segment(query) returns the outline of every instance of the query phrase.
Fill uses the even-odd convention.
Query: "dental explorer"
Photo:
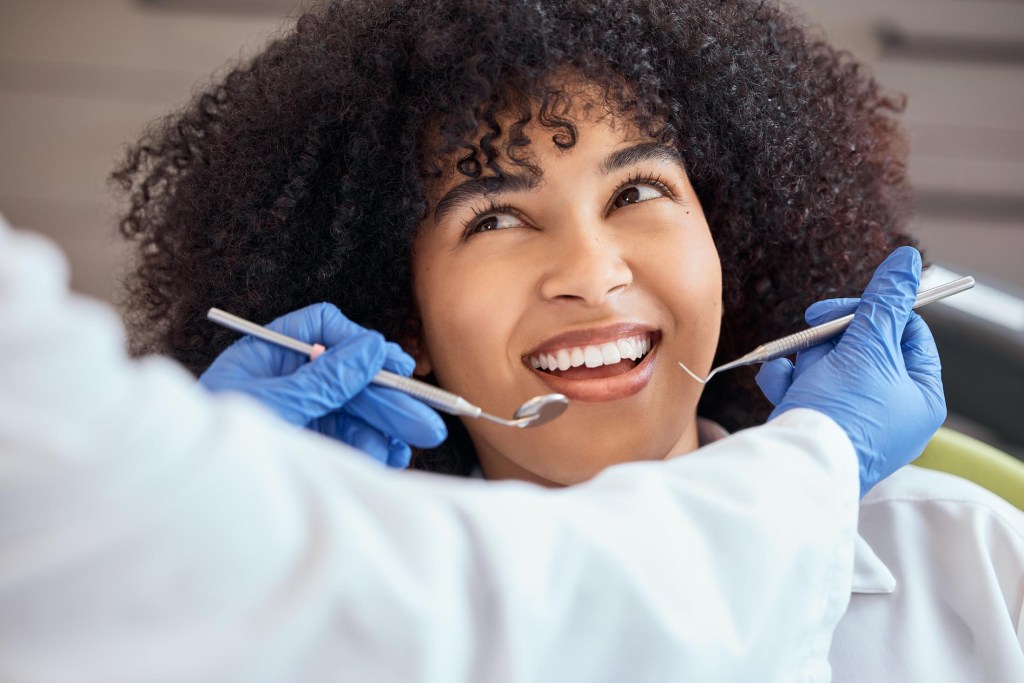
[[[703,380],[679,361],[679,366],[698,383],[705,384],[715,375],[721,372],[743,366],[759,363],[763,363],[793,354],[811,347],[837,336],[846,329],[854,317],[853,313],[761,345],[738,359],[715,368]],[[913,308],[917,308],[972,288],[975,282],[973,277],[966,276],[923,291],[917,295]]]
[[[516,411],[512,420],[506,420],[490,414],[457,395],[426,383],[394,373],[382,370],[371,380],[373,384],[398,390],[411,396],[438,410],[452,415],[485,419],[509,427],[525,428],[541,426],[559,417],[568,407],[568,398],[561,394],[549,394],[537,396],[523,403]],[[228,328],[298,352],[314,360],[326,350],[321,344],[311,345],[216,308],[211,308],[206,315],[209,320]]]

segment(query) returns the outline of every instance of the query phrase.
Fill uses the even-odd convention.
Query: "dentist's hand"
[[[333,305],[321,302],[282,316],[268,325],[270,329],[306,342],[323,344],[328,350],[311,362],[301,354],[251,337],[243,337],[223,352],[200,378],[199,382],[212,391],[238,391],[254,397],[289,422],[312,429],[362,450],[381,462],[396,468],[406,467],[410,459],[410,444],[417,447],[434,447],[447,437],[445,425],[438,414],[421,402],[395,390],[370,385],[372,378],[381,368],[408,376],[414,368],[414,361],[395,344],[386,341],[379,333],[367,330],[349,320]]]
[[[914,248],[900,247],[879,266],[861,299],[829,299],[808,307],[805,317],[809,325],[817,325],[855,311],[855,319],[840,337],[799,353],[795,365],[783,358],[764,364],[755,379],[767,398],[776,406],[770,418],[793,408],[811,408],[829,416],[842,427],[852,441],[860,462],[861,495],[894,471],[915,459],[947,416],[939,360],[932,334],[922,319],[912,311],[920,279],[921,257]]]

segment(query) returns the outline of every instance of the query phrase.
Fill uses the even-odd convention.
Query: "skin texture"
[[[572,484],[589,478],[608,465],[628,460],[657,459],[697,448],[695,417],[701,387],[680,372],[675,363],[678,358],[707,369],[715,352],[721,316],[721,271],[711,232],[681,162],[651,154],[606,172],[606,159],[620,150],[651,150],[657,143],[620,118],[594,111],[577,124],[576,146],[563,151],[540,131],[528,126],[523,132],[536,142],[525,149],[539,174],[525,175],[538,183],[533,189],[499,190],[463,201],[457,206],[425,221],[414,244],[413,289],[423,325],[417,357],[419,373],[433,373],[440,385],[497,414],[510,416],[526,397],[563,390],[572,400],[566,414],[547,426],[526,430],[509,429],[483,420],[463,420],[487,478],[517,478],[545,484]],[[657,343],[642,365],[609,381],[606,368],[574,370],[581,377],[553,385],[546,382],[547,372],[532,368],[526,358],[547,341],[565,333],[595,334],[600,341],[630,335],[634,328],[654,331]],[[439,199],[456,187],[475,184],[458,175],[436,192]]]
[[[569,150],[579,144],[578,122],[566,113],[582,82],[595,109],[613,114],[640,133],[679,151],[721,259],[723,316],[715,364],[732,360],[765,341],[803,328],[803,309],[820,298],[859,295],[877,264],[898,245],[915,243],[904,229],[909,205],[904,142],[896,119],[902,100],[882,90],[859,64],[825,44],[790,11],[754,0],[346,0],[322,3],[254,58],[200,89],[192,102],[152,126],[113,174],[127,201],[119,228],[136,245],[135,266],[126,283],[124,304],[133,352],[169,354],[199,375],[237,335],[206,322],[203,314],[212,304],[261,323],[315,302],[332,302],[355,322],[407,343],[422,336],[412,288],[413,241],[435,209],[437,184],[528,172],[533,143]],[[698,413],[734,430],[763,422],[771,408],[753,382],[754,368],[716,376],[699,400]],[[464,475],[478,464],[476,449],[460,422],[452,419],[446,444],[414,455],[414,467]]]

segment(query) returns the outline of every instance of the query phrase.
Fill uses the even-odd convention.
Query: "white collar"
[[[853,578],[852,585],[852,592],[866,594],[884,594],[893,593],[896,588],[896,581],[894,575],[877,555],[864,538],[858,534],[855,543]]]

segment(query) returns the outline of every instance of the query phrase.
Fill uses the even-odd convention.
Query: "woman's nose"
[[[598,226],[575,226],[558,232],[558,237],[549,245],[545,260],[547,265],[540,289],[541,295],[547,300],[574,300],[589,305],[602,305],[610,295],[627,290],[633,281],[633,273],[617,241]]]

